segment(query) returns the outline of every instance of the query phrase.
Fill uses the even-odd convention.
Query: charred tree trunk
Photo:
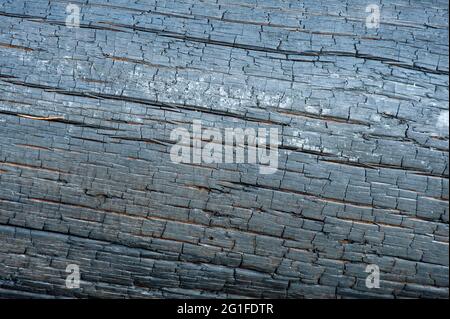
[[[448,298],[449,233],[448,82],[448,1],[380,1],[380,23],[367,16],[377,13],[363,1],[279,1],[263,0],[147,1],[129,0],[87,1],[0,0],[0,297],[272,297],[276,298],[413,297]],[[171,132],[180,127],[191,130],[193,120],[201,120],[204,127],[279,129],[277,172],[262,175],[258,164],[176,163],[169,156],[174,143]],[[80,288],[70,289],[66,286],[67,265],[78,265],[81,277]],[[380,269],[380,288],[366,286],[368,264]],[[80,10],[80,27],[66,23],[77,10],[68,10],[68,4]]]

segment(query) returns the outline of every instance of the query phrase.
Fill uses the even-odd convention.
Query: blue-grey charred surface
[[[449,298],[449,264],[448,1],[382,0],[380,28],[366,28],[367,1],[186,0],[182,1],[98,0],[72,1],[0,0],[0,297],[272,297],[276,298],[415,297]],[[215,128],[279,128],[279,170],[273,175],[261,175],[256,164],[178,164],[170,161],[171,131],[179,126],[189,128],[194,119]],[[70,2],[81,7],[81,28],[66,28],[66,7]],[[80,289],[68,289],[65,285],[67,264],[78,264],[81,275]],[[380,288],[369,288],[365,285],[369,263],[380,266]]]

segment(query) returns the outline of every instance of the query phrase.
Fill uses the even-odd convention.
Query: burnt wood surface
[[[449,280],[448,33],[448,1],[380,0],[381,22],[379,28],[366,28],[367,1],[186,0],[182,1],[98,0],[74,1],[0,0],[0,297],[227,298],[231,297],[314,298],[361,298],[380,297],[449,298]],[[254,164],[178,164],[170,161],[171,131],[179,126],[188,128],[194,119],[215,128],[279,128],[279,169],[274,175],[262,175]],[[69,290],[65,285],[68,264],[80,265],[81,288]],[[81,7],[81,28],[66,27],[68,3]],[[380,288],[370,289],[365,284],[368,264],[380,266]]]

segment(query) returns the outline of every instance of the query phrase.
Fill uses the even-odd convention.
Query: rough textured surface
[[[381,27],[366,29],[366,1],[185,0],[181,1],[99,0],[69,1],[81,7],[81,29],[65,27],[67,1],[0,0],[0,297],[273,297],[277,298],[410,297],[449,298],[449,267],[448,46],[448,1],[381,0]],[[214,127],[277,127],[281,133],[278,173],[261,176],[256,166],[241,164],[175,164],[169,160],[170,132],[178,126],[188,127],[194,118]],[[72,290],[65,287],[66,265],[80,264],[81,288]],[[380,289],[368,289],[365,284],[367,264],[378,264],[381,271]]]

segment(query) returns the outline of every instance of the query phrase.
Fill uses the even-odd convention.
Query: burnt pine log
[[[382,297],[449,298],[449,264],[448,1],[378,0],[380,20],[376,27],[369,20],[371,1],[287,1],[261,0],[147,1],[129,0],[87,1],[0,0],[0,297],[36,297],[223,298],[234,297],[313,298]],[[278,128],[278,170],[273,174],[261,174],[258,165],[225,163],[174,163],[170,157],[173,129],[190,127],[195,119],[212,128]],[[81,279],[79,288],[66,287],[67,265],[78,265]],[[380,269],[379,288],[367,287],[367,265],[375,265]],[[67,24],[69,5],[80,9],[79,26]]]

